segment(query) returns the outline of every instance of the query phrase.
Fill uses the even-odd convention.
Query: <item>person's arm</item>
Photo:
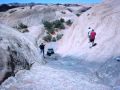
[[[90,35],[90,30],[88,33],[88,38]]]
[[[39,48],[41,48],[41,45],[39,45]]]

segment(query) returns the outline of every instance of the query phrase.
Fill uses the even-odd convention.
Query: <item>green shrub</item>
[[[79,17],[81,15],[79,13],[75,15]]]
[[[65,14],[67,13],[63,11],[60,13]]]
[[[17,29],[18,31],[22,33],[28,32],[30,31],[26,28],[24,29]]]
[[[12,10],[9,12],[10,14],[15,12],[16,11],[18,10]]]
[[[57,40],[60,40],[62,38],[63,34],[58,34],[56,37]]]
[[[47,29],[51,29],[53,26],[51,22],[45,21],[43,23],[45,28]]]
[[[71,12],[73,12],[70,8],[66,9]]]
[[[49,33],[53,33],[54,32],[53,23],[46,21],[44,22],[43,23],[45,28],[48,32]]]
[[[28,26],[22,23],[19,23],[21,24],[17,24],[19,25],[12,28],[16,28],[19,32],[26,33],[24,32],[29,32],[28,27]]]
[[[50,28],[52,29],[47,29],[48,33],[49,33],[53,34],[54,32],[54,28]]]
[[[43,39],[44,41],[49,42],[52,40],[52,36],[48,34],[49,35],[44,36]]]
[[[62,18],[61,17],[60,22],[64,23],[66,21]]]
[[[55,28],[64,29],[65,29],[65,27],[63,23],[64,21],[65,20],[61,18],[60,20],[56,20],[52,22],[44,21],[43,24],[45,28],[48,32],[48,33],[52,33],[51,34],[55,32]]]
[[[57,21],[53,21],[54,28],[65,29],[65,27],[63,23],[64,22],[59,21],[61,20],[55,20]]]
[[[55,37],[53,37],[52,40],[52,42],[56,42],[57,41]]]
[[[64,24],[61,24],[59,28],[61,29],[65,29],[65,28]]]
[[[18,29],[23,29],[28,28],[28,26],[22,23],[21,22],[18,26]]]
[[[70,26],[72,25],[72,21],[71,20],[67,20],[69,21],[66,21],[66,24]]]

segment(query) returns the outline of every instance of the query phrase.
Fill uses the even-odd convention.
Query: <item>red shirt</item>
[[[90,35],[91,40],[92,39],[95,39],[96,33],[97,32],[92,31]]]

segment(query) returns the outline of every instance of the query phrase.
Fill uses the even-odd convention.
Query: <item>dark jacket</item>
[[[42,43],[39,47],[41,48],[39,49],[44,49],[45,45],[43,44]]]

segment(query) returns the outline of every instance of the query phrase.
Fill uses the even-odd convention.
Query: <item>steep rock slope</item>
[[[110,1],[96,5],[91,9],[84,13],[80,16],[79,20],[75,20],[77,21],[66,31],[66,33],[61,41],[59,42],[58,53],[62,54],[63,56],[68,55],[82,56],[80,57],[85,59],[83,60],[95,61],[99,62],[103,62],[108,59],[112,57],[119,56],[120,54],[120,47],[119,43],[120,43],[119,35],[120,31],[119,29],[120,23],[119,25],[120,16],[119,18],[120,12],[120,5],[119,7],[120,1],[118,0],[115,1],[114,0]],[[89,29],[88,29],[89,27],[93,28],[97,34],[96,37],[95,41],[97,44],[96,46],[90,49],[89,46],[88,33]]]
[[[8,75],[13,75],[18,71],[21,69],[30,69],[31,65],[35,62],[43,63],[42,62],[42,60],[39,49],[37,49],[37,47],[32,43],[34,42],[32,42],[27,39],[20,33],[6,26],[0,25],[0,49],[1,47],[0,52],[0,69],[1,67],[0,72],[0,80],[1,82],[4,78],[8,78],[7,77],[7,73],[9,73]]]
[[[108,0],[104,2],[103,3],[96,5],[91,9],[86,12],[80,16],[80,17],[66,32],[63,38],[58,44],[58,50],[57,52],[63,56],[71,56],[69,55],[76,56],[83,61],[80,62],[91,70],[91,71],[95,73],[97,77],[101,80],[102,83],[113,86],[120,86],[120,69],[119,71],[120,65],[119,60],[120,60],[119,56],[120,56],[120,34],[120,28],[119,30],[120,22],[119,24],[120,18],[120,5],[119,7],[120,1],[118,0]],[[90,44],[89,42],[88,35],[89,27],[90,27],[95,30],[96,34],[97,33],[95,41],[97,44],[95,47],[89,48]]]

